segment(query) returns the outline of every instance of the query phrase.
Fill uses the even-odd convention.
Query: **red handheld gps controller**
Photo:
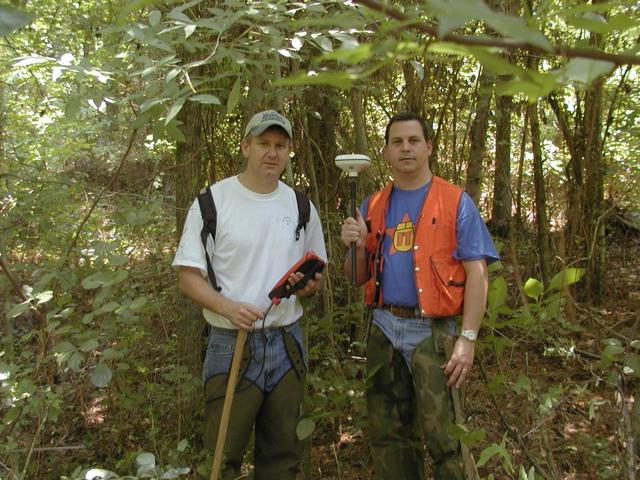
[[[304,288],[308,280],[314,277],[316,272],[321,272],[325,266],[325,262],[312,251],[309,251],[294,265],[282,276],[268,295],[274,305],[278,305],[282,298],[288,298],[297,291]],[[294,285],[290,285],[288,281],[291,274],[297,272],[304,274],[304,277]]]

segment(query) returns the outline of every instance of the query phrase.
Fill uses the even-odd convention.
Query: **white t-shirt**
[[[295,231],[299,217],[295,191],[280,181],[275,191],[268,194],[260,194],[246,189],[235,175],[216,183],[210,187],[217,210],[217,222],[215,244],[209,235],[207,249],[221,294],[232,300],[246,302],[266,310],[270,303],[268,295],[279,279],[308,251],[314,251],[320,258],[327,259],[321,224],[315,206],[311,204],[310,217],[305,229],[301,229],[299,241],[295,241]],[[203,277],[207,277],[206,258],[200,235],[203,223],[197,198],[188,212],[181,239],[172,265],[194,267],[201,270]],[[304,313],[297,297],[293,295],[271,309],[266,318],[264,327],[279,327],[294,323]],[[203,314],[207,322],[214,326],[225,328],[236,328],[230,321],[210,310],[203,308]],[[262,328],[262,321],[258,321],[254,327]]]

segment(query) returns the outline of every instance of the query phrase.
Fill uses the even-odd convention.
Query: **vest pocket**
[[[463,302],[464,298],[464,287],[466,280],[466,275],[462,263],[449,256],[430,256],[431,269],[436,280],[435,282],[440,292],[439,299],[440,305],[443,310],[442,314],[456,314]]]

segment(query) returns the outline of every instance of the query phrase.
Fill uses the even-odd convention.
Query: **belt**
[[[421,318],[422,316],[420,312],[419,307],[411,307],[399,306],[391,304],[385,304],[381,306],[381,308],[390,312],[394,315],[399,317],[406,318]]]

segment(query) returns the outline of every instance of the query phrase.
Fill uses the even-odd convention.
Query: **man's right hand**
[[[346,218],[342,225],[341,236],[343,242],[345,246],[350,247],[354,241],[357,248],[364,248],[367,232],[366,224],[358,209],[356,209],[356,220],[352,217]]]
[[[250,331],[256,321],[264,317],[264,313],[256,306],[245,302],[236,302],[227,298],[225,298],[222,305],[222,310],[221,314],[240,329]]]

